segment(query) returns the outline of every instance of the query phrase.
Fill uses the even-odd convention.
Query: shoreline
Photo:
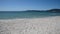
[[[46,18],[51,18],[56,17],[60,17],[60,16],[51,16],[49,17],[44,17],[32,18],[17,18],[5,19],[0,19],[1,20],[11,20],[22,19],[35,19]]]

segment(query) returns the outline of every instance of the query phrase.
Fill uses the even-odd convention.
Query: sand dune
[[[0,20],[0,34],[60,34],[60,16],[56,16],[54,17],[50,17],[42,18],[38,18],[26,19],[12,19],[4,20]]]

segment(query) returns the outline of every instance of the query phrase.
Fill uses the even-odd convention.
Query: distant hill
[[[51,9],[49,10],[26,10],[29,12],[60,12],[60,9]]]
[[[40,12],[40,10],[26,10],[29,12]]]
[[[20,11],[0,11],[0,13],[5,12],[53,12],[60,13],[60,9],[51,9],[49,10],[32,10]]]
[[[52,10],[48,10],[46,11],[53,12],[60,12],[60,9],[50,9]]]

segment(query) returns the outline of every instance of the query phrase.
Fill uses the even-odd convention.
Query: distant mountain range
[[[48,10],[26,10],[30,12],[32,11],[35,12],[60,12],[60,9],[52,9]]]
[[[3,12],[53,12],[60,13],[60,9],[51,9],[49,10],[32,10],[20,11],[0,11],[0,13]]]
[[[52,10],[48,10],[46,11],[53,12],[60,12],[60,9],[50,9]]]

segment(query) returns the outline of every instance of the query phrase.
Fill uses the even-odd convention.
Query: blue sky
[[[59,8],[60,10],[60,0],[0,0],[0,11],[18,11],[31,10],[46,10],[55,8]]]

